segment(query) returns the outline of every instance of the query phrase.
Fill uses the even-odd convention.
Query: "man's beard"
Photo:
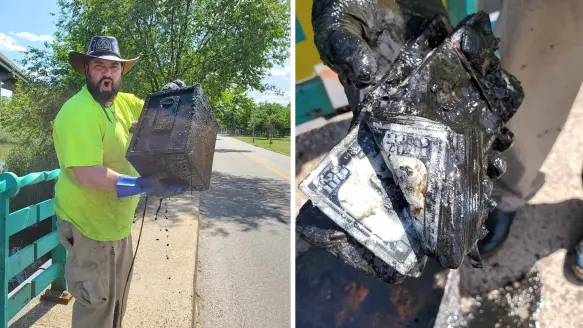
[[[121,78],[118,85],[115,85],[114,81],[110,78],[101,78],[94,86],[91,82],[87,77],[86,80],[88,90],[95,100],[103,106],[105,106],[110,103],[114,100],[121,87]],[[100,87],[104,80],[109,80],[109,83],[111,83],[111,91],[100,91]]]

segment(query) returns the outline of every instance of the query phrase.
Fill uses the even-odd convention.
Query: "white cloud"
[[[279,103],[283,105],[285,105],[289,104],[290,100],[289,92],[287,92],[283,91],[283,95],[278,95],[272,92],[267,92],[261,93],[257,91],[252,91],[247,93],[247,95],[254,99],[256,103],[263,102],[272,102]]]
[[[23,46],[16,43],[17,41],[13,38],[1,32],[0,33],[0,50],[7,51],[15,51],[26,52],[27,48]]]
[[[27,32],[19,32],[19,33],[12,34],[16,36],[19,38],[34,42],[39,41],[50,41],[52,40],[52,36],[44,34],[42,35],[37,35]]]
[[[270,69],[270,76],[277,77],[288,77],[289,79],[290,73],[290,67],[291,66],[287,65],[283,67],[274,67]]]
[[[290,103],[290,87],[291,69],[290,60],[288,57],[283,66],[275,66],[270,69],[267,76],[262,80],[263,83],[272,85],[281,91],[284,95],[279,95],[273,92],[266,92],[262,93],[254,90],[246,93],[256,102],[274,102],[286,105]]]

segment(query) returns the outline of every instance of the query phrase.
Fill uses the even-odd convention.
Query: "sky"
[[[23,53],[29,47],[43,48],[43,42],[52,40],[52,36],[56,29],[54,22],[58,19],[48,13],[58,13],[57,1],[51,0],[20,0],[18,1],[0,1],[0,12],[2,12],[2,16],[0,20],[0,53],[1,53],[18,65],[16,61],[23,58]],[[261,93],[257,91],[249,91],[247,94],[257,102],[265,101],[286,104],[290,102],[290,62],[289,58],[283,66],[276,66],[272,68],[263,82],[274,85],[285,94],[282,96],[271,92]],[[7,90],[2,89],[3,96],[12,94]]]

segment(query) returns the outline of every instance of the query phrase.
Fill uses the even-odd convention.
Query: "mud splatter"
[[[368,289],[365,287],[356,283],[355,281],[351,281],[345,288],[346,293],[343,308],[337,313],[337,325],[339,326],[343,324],[346,319],[350,319],[353,314],[368,295]]]
[[[530,328],[539,327],[539,314],[544,302],[543,299],[542,286],[538,272],[533,271],[524,278],[484,294],[461,296],[456,286],[450,286],[444,298],[435,328],[471,328],[492,327],[501,328],[505,327],[522,328]],[[455,277],[456,272],[451,272],[449,284],[459,283],[459,276]]]

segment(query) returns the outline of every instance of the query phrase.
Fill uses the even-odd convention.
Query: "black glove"
[[[496,205],[490,198],[493,180],[498,178],[506,171],[506,161],[501,152],[512,144],[512,134],[503,126],[516,112],[524,97],[519,81],[501,68],[499,59],[495,56],[498,40],[492,35],[490,19],[486,13],[479,13],[466,18],[448,38],[441,42],[440,38],[449,28],[436,22],[435,30],[444,32],[427,34],[428,41],[401,53],[387,79],[362,102],[362,108],[370,109],[371,114],[367,122],[378,143],[385,151],[394,176],[404,193],[409,195],[412,212],[424,211],[415,217],[426,253],[437,258],[445,268],[458,268],[467,253],[475,266],[481,266],[476,241],[484,235],[483,224],[488,212]],[[411,184],[421,181],[421,177],[411,177],[416,165],[421,165],[427,181],[423,189]],[[420,47],[432,52],[415,60]],[[415,205],[411,199],[424,196],[425,201]],[[431,44],[441,44],[433,50]]]
[[[187,182],[178,179],[172,178],[167,177],[167,175],[163,173],[158,173],[150,176],[142,177],[142,187],[143,191],[151,195],[158,197],[169,197],[181,194],[188,190],[189,186]]]
[[[182,81],[178,79],[174,81],[169,83],[168,83],[162,87],[160,91],[166,91],[182,89],[188,86]]]
[[[313,205],[310,200],[302,206],[296,220],[296,231],[302,239],[307,241],[311,244],[327,251],[352,266],[387,283],[401,283],[406,277],[400,273],[377,257],[369,250],[349,235],[334,222],[327,217],[321,210]]]
[[[317,48],[324,63],[337,73],[343,82],[360,89],[376,82],[389,70],[389,65],[394,60],[405,43],[415,38],[421,33],[423,24],[429,19],[437,15],[447,19],[447,11],[440,0],[314,0],[312,11],[312,23],[315,35],[314,40]]]
[[[449,132],[443,151],[447,152],[446,163],[442,170],[446,175],[431,170],[431,163],[423,162],[428,171],[427,184],[430,188],[421,192],[425,201],[424,210],[436,205],[435,195],[441,194],[440,224],[423,219],[418,230],[425,254],[436,257],[444,267],[458,267],[463,257],[468,254],[473,265],[480,266],[480,260],[475,243],[479,237],[485,215],[493,203],[488,200],[491,190],[491,179],[495,179],[505,172],[505,161],[500,153],[512,145],[512,133],[503,126],[516,111],[522,100],[523,94],[518,81],[501,69],[499,61],[494,54],[497,41],[493,36],[487,14],[479,14],[465,20],[459,26],[467,26],[453,39],[448,39],[444,45],[445,36],[452,30],[443,20],[437,19],[426,25],[423,34],[403,50],[380,86],[368,95],[361,105],[363,113],[355,123],[367,124],[376,135],[377,144],[381,145],[385,152],[395,154],[388,147],[393,140],[385,140],[387,129],[383,130],[383,125],[388,123],[416,127],[436,125]],[[310,217],[314,212],[309,204],[299,213],[297,230],[301,237],[314,245],[322,246],[352,265],[376,276],[385,281],[399,280],[398,275],[381,273],[363,265],[364,256],[346,256],[348,250],[363,248],[353,238],[334,238],[334,247],[326,246],[326,236],[346,236],[345,232],[334,225],[323,230],[318,226],[320,221]],[[411,169],[404,166],[391,168],[404,193],[410,193],[416,189],[406,178]],[[405,156],[421,151],[413,137],[410,144],[396,145]],[[429,182],[439,178],[444,187],[437,191]],[[415,205],[410,201],[411,216],[415,216]],[[379,260],[373,254],[369,262]],[[431,231],[424,230],[426,226],[435,229]],[[425,120],[430,123],[419,122]]]

